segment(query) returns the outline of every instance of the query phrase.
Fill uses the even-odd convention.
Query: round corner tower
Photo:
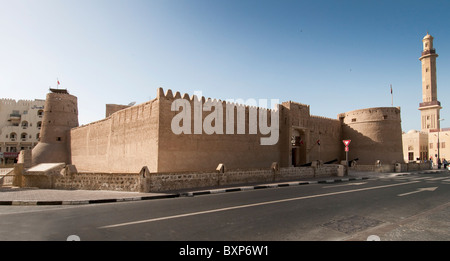
[[[47,94],[44,107],[44,111],[40,134],[40,140],[32,152],[32,165],[36,165],[42,163],[64,163],[69,164],[71,163],[70,142],[70,130],[73,128],[78,126],[78,120],[77,97],[69,94],[66,89],[50,89],[50,93]]]
[[[351,140],[349,154],[349,159],[359,158],[358,164],[374,164],[376,160],[380,160],[384,164],[403,162],[402,132],[401,125],[401,115],[399,107],[378,107],[374,108],[369,108],[351,111],[340,115],[342,122],[342,138]]]

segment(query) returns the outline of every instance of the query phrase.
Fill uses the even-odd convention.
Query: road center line
[[[409,182],[380,186],[365,188],[336,192],[327,193],[300,197],[285,199],[262,202],[231,207],[208,210],[190,213],[176,215],[156,218],[135,221],[116,224],[99,227],[101,229],[120,227],[125,226],[152,222],[171,219],[200,215],[231,210],[246,208],[265,205],[280,203],[299,200],[330,196],[334,195],[350,193],[361,191],[371,190],[384,188],[405,185],[420,182],[418,181],[411,181]]]

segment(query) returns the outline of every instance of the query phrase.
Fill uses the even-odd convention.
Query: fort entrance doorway
[[[307,152],[306,147],[307,149],[307,143],[308,139],[307,139],[305,130],[298,128],[293,128],[292,130],[291,143],[290,141],[291,149],[290,158],[291,166],[292,166],[296,167],[307,163]]]

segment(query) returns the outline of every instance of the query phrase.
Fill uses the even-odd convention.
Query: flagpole
[[[391,105],[393,108],[393,93],[392,84],[390,84],[391,94]]]

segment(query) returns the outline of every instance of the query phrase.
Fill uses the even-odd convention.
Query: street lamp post
[[[438,169],[442,168],[441,167],[440,152],[440,140],[439,136],[441,128],[440,127],[440,123],[439,123],[438,136],[437,146],[438,150],[438,160],[437,158]],[[442,121],[445,119],[438,119],[439,122]]]

